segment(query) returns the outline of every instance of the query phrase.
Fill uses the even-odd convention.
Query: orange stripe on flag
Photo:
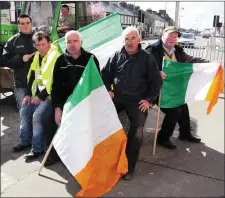
[[[213,81],[208,92],[205,100],[210,102],[210,103],[207,109],[207,113],[208,115],[211,111],[214,105],[217,103],[219,95],[220,94],[224,92],[224,75],[222,66],[221,64],[217,72],[216,76],[215,76]]]
[[[95,146],[93,156],[85,167],[79,173],[74,176],[75,178],[80,184],[82,188],[76,195],[78,197],[99,197],[110,191],[120,178],[123,174],[127,173],[128,169],[128,165],[127,158],[125,152],[127,138],[123,128],[106,139]]]

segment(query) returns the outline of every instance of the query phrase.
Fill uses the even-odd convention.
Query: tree
[[[121,1],[120,4],[122,6],[125,8],[127,7],[127,3],[123,1]]]
[[[152,9],[149,8],[145,11],[151,14],[152,13]]]
[[[140,8],[140,6],[135,6],[135,10],[139,10]]]

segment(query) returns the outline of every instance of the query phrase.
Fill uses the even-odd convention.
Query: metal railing
[[[220,42],[216,42],[215,38],[209,39],[205,46],[188,46],[182,45],[182,46],[187,54],[192,56],[197,57],[208,60],[209,61],[215,61],[222,62],[224,66],[224,54],[225,56],[224,40],[222,39],[218,41]]]

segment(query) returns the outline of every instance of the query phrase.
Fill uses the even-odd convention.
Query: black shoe
[[[44,165],[46,167],[51,166],[58,162],[59,160],[60,159],[47,158],[47,159]]]
[[[134,172],[132,172],[128,173],[130,172],[126,173],[123,177],[122,176],[123,180],[131,180],[133,178]]]
[[[182,141],[186,141],[194,143],[200,143],[201,141],[201,139],[199,138],[197,138],[190,134],[191,135],[185,136],[179,136],[178,140],[179,139]]]
[[[44,152],[31,152],[23,158],[27,159],[25,161],[25,162],[29,162],[31,160],[38,158],[39,156],[44,154]]]
[[[177,148],[178,147],[169,140],[165,141],[161,141],[157,140],[157,144],[158,144],[164,147],[164,148],[171,149],[172,150]]]
[[[12,148],[12,151],[15,152],[20,152],[24,150],[26,150],[26,149],[31,147],[31,144],[27,145],[18,144],[18,145]]]

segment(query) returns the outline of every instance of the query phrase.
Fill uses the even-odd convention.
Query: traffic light
[[[219,24],[219,20],[220,16],[218,15],[214,15],[213,26],[214,27],[219,27],[217,25]]]
[[[142,14],[142,18],[141,19],[142,21],[140,22],[144,23],[145,14],[143,12]]]
[[[143,22],[141,20],[142,14],[141,10],[138,10],[138,22]]]
[[[217,23],[217,26],[215,27],[221,28],[222,27],[222,23],[221,22]]]

